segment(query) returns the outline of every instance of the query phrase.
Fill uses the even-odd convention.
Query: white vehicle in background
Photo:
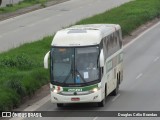
[[[50,80],[51,100],[53,103],[57,103],[57,107],[62,107],[66,103],[81,103],[96,102],[101,107],[105,105],[105,98],[110,94],[117,95],[119,88],[120,83],[122,82],[123,76],[123,68],[122,64],[123,60],[122,44],[122,40],[121,27],[116,24],[89,24],[87,25],[78,25],[58,31],[54,37],[51,46],[51,50],[45,55],[44,60],[44,67],[48,69],[48,59],[50,56]]]

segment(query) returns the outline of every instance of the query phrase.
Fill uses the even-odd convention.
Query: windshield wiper
[[[66,82],[69,78],[71,74],[73,79],[74,77],[74,67],[72,61],[71,64],[71,69],[69,73],[63,83],[67,83]]]
[[[88,85],[87,82],[82,76],[76,68],[76,71],[85,84]]]
[[[72,68],[69,73],[65,79],[63,83],[67,83],[66,82],[69,78],[72,73],[72,79],[74,76],[74,70]]]
[[[72,74],[72,77],[74,77],[74,72],[72,68],[69,73],[63,83],[64,83],[68,82],[66,81],[69,80],[70,75]],[[85,80],[79,72],[78,70],[75,70],[78,74],[84,83],[84,84],[88,85],[87,81]]]

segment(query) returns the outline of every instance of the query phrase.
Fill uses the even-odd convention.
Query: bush
[[[9,88],[13,90],[22,97],[24,97],[26,95],[26,91],[24,85],[23,85],[21,80],[23,79],[23,76],[13,75],[15,76],[11,76],[9,80],[8,80],[4,83],[4,87]]]
[[[35,69],[37,70],[32,70],[34,71],[30,72],[30,74],[27,74],[24,76],[22,81],[24,86],[26,89],[27,95],[31,96],[32,95],[33,95],[35,91],[41,87],[43,85],[47,84],[49,81],[49,76],[48,71],[41,69],[43,70],[39,69]]]
[[[0,61],[0,66],[5,67],[12,68],[25,69],[29,69],[33,67],[34,66],[36,66],[36,64],[31,60],[30,59],[26,54],[18,54],[20,55],[13,56],[9,56],[3,57]]]
[[[7,4],[6,7],[13,7],[13,4]]]
[[[19,95],[14,91],[11,91],[13,90],[6,88],[2,88],[4,87],[0,86],[0,111],[8,111],[16,107],[20,104],[20,100],[21,100]]]

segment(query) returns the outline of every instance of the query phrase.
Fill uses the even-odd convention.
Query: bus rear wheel
[[[117,79],[117,84],[115,89],[114,90],[111,94],[114,96],[116,96],[118,94],[119,88],[119,81]]]
[[[63,103],[57,103],[57,107],[63,107],[64,106]]]

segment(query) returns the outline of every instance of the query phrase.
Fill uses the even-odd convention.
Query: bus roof
[[[100,43],[103,37],[104,37],[120,29],[120,26],[117,24],[89,24],[85,25],[76,25],[69,28],[63,29],[57,32],[53,39],[52,44],[50,45],[55,46],[67,46],[65,47],[74,46],[83,46],[96,45]]]

